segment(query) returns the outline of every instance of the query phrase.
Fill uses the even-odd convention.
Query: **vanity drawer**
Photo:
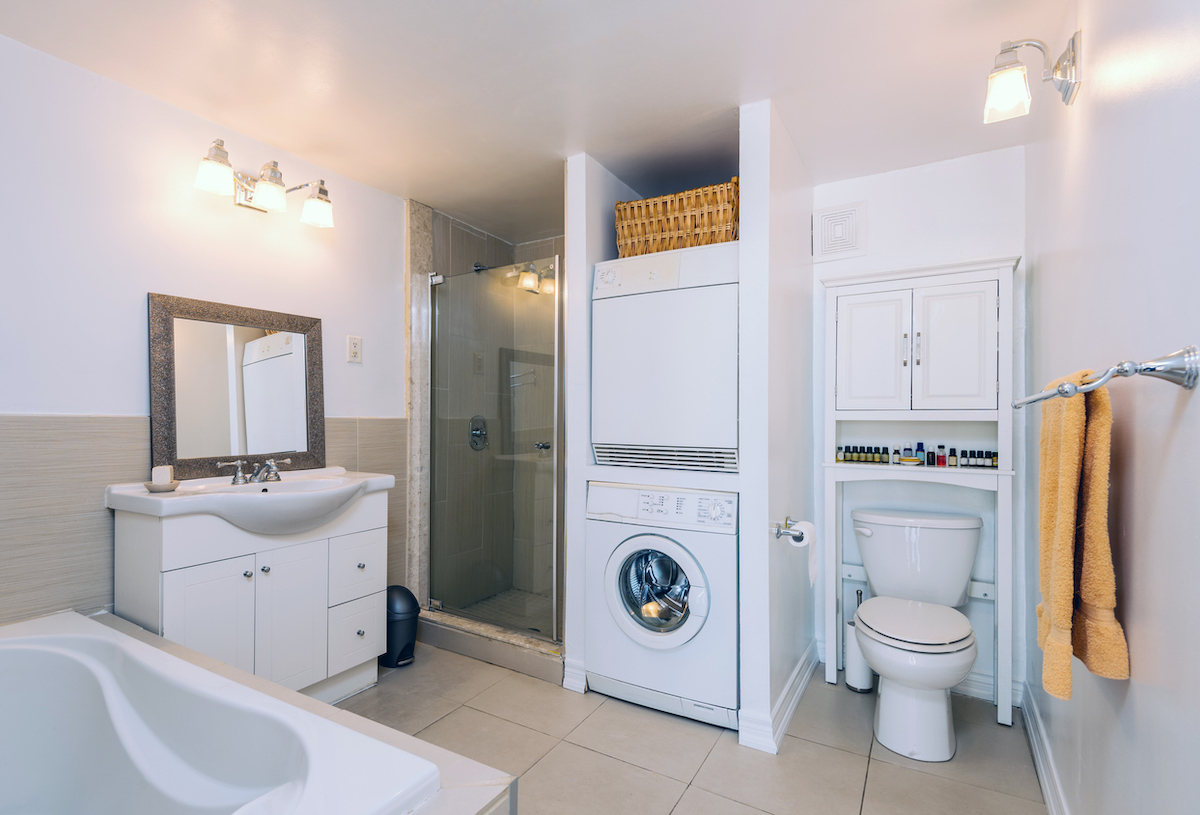
[[[331,676],[378,656],[386,650],[386,635],[385,592],[381,591],[328,609],[328,671]]]
[[[386,589],[387,532],[385,527],[348,535],[335,537],[329,539],[329,575],[328,604],[333,606]]]

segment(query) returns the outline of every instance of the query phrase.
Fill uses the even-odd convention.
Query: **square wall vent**
[[[866,254],[866,201],[813,211],[813,260],[817,262],[862,256]]]

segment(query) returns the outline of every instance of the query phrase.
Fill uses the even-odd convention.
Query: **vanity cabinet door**
[[[913,298],[912,408],[916,410],[929,409],[998,409],[998,281],[977,282],[914,289]]]
[[[296,691],[327,677],[328,541],[321,540],[258,553],[256,557],[255,581],[257,585],[255,608],[255,674]]]
[[[910,361],[912,302],[912,290],[894,291],[841,296],[837,298],[836,355],[836,410],[909,410],[911,406],[911,365]]]
[[[162,573],[162,634],[165,638],[249,672],[255,671],[255,555],[248,555]]]

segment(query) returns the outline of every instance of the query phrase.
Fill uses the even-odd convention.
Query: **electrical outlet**
[[[362,362],[362,338],[355,336],[347,336],[347,362],[361,364]]]
[[[480,375],[484,374],[484,357],[482,353],[474,352],[473,357],[473,373]]]

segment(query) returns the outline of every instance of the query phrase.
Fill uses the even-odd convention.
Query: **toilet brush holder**
[[[852,619],[845,625],[845,670],[844,675],[846,686],[853,691],[860,693],[869,693],[873,687],[873,671],[866,661],[859,646],[855,631],[855,624]]]

